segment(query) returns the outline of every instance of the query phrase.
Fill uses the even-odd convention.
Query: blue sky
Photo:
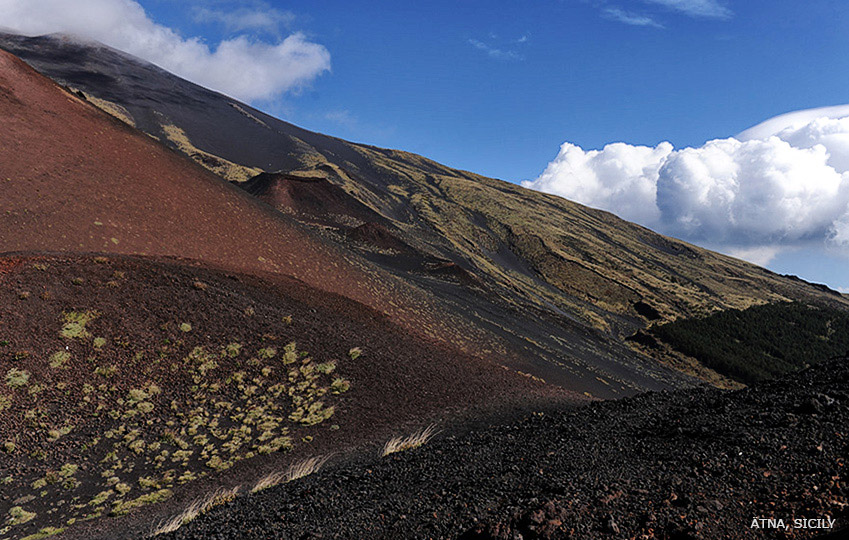
[[[754,0],[721,2],[732,12],[727,18],[696,17],[679,10],[637,0],[606,3],[576,0],[383,2],[271,2],[267,5],[293,14],[290,26],[325,46],[332,54],[332,72],[317,78],[310,89],[275,103],[260,103],[263,107],[305,127],[371,143],[418,152],[450,165],[513,181],[536,177],[565,139],[590,149],[615,141],[653,145],[667,139],[677,147],[701,144],[712,138],[730,136],[773,115],[793,110],[848,102],[849,74],[849,3],[842,0]],[[203,35],[212,43],[228,35],[221,25],[193,22],[191,2],[141,0],[154,19],[189,36]],[[664,28],[623,24],[604,12],[613,7],[652,18]],[[505,54],[499,55],[474,46],[473,41]]]
[[[0,23],[32,34],[63,30],[85,34],[148,59],[180,75],[241,98],[273,114],[307,128],[357,141],[416,152],[446,164],[526,185],[606,209],[660,231],[810,279],[849,289],[849,122],[798,126],[771,141],[704,143],[730,137],[773,116],[790,111],[849,103],[849,2],[838,0],[492,0],[357,3],[337,1],[213,0],[80,0],[70,7],[64,0],[0,0]],[[620,140],[629,145],[604,147]]]

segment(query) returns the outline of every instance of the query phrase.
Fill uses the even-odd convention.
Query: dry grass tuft
[[[108,114],[135,128],[136,124],[131,114],[126,108],[116,103],[105,100],[83,92],[87,101]],[[76,91],[81,93],[81,91],[77,90]]]
[[[319,471],[331,456],[320,456],[307,459],[297,463],[288,468],[286,471],[269,474],[258,481],[251,491],[254,493],[281,484],[287,483],[309,475]]]
[[[426,428],[412,434],[407,437],[394,437],[385,444],[381,452],[381,457],[394,453],[416,448],[425,444],[434,436],[439,432],[436,429],[436,425],[432,424]]]
[[[239,491],[241,486],[237,486],[230,489],[221,488],[208,496],[195,501],[181,513],[166,521],[162,522],[152,531],[151,536],[156,536],[173,532],[179,529],[181,526],[190,522],[200,515],[207,512],[211,509],[234,499]]]

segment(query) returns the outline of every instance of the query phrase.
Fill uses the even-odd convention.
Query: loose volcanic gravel
[[[166,538],[179,539],[219,539],[442,538],[519,540],[561,538],[709,539],[842,537],[849,522],[846,458],[849,453],[849,359],[833,360],[783,379],[732,392],[709,389],[647,394],[619,401],[599,402],[574,410],[529,411],[507,419],[496,419],[437,437],[423,447],[364,462],[337,466],[297,481],[236,499],[197,518]],[[836,519],[833,529],[794,528],[796,519]],[[783,519],[787,529],[752,528],[754,518]]]
[[[67,527],[64,536],[83,540],[139,538],[212,487],[242,485],[246,491],[259,479],[308,457],[334,453],[340,456],[365,444],[379,444],[395,434],[470,410],[489,409],[504,401],[562,399],[558,389],[419,337],[391,323],[387,317],[343,297],[312,289],[300,282],[277,276],[255,277],[177,260],[95,255],[18,254],[0,257],[0,540],[23,538],[47,528]],[[168,501],[114,517],[132,501],[143,502],[159,491]],[[70,313],[85,318],[74,335],[65,335]],[[309,399],[311,409],[328,415],[306,419],[297,409]],[[297,364],[284,358],[290,343],[298,353]],[[28,513],[29,519],[15,521],[12,511]],[[306,382],[306,373],[322,375]],[[276,439],[278,452],[266,446]]]

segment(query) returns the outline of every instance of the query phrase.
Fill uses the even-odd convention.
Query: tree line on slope
[[[721,311],[704,318],[679,320],[653,327],[651,333],[680,352],[696,359],[711,369],[747,384],[792,372],[826,359],[849,355],[849,313],[829,307],[795,302],[783,302],[752,307],[744,310],[732,309]]]

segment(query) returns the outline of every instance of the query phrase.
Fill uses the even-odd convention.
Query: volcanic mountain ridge
[[[367,260],[398,280],[441,300],[440,309],[463,320],[465,327],[499,337],[501,354],[517,353],[513,366],[565,387],[603,397],[617,397],[641,390],[692,384],[692,379],[658,369],[658,360],[717,384],[731,385],[731,381],[691,358],[677,359],[633,346],[624,339],[652,324],[708,315],[718,310],[789,301],[823,304],[845,310],[848,304],[841,294],[661,235],[603,212],[505,182],[453,169],[417,155],[350,142],[305,130],[181,79],[157,67],[110,48],[64,36],[29,37],[0,35],[0,46],[21,56],[38,70],[139,129],[252,192],[260,185],[267,201],[343,252]],[[380,235],[403,243],[410,250],[386,250],[357,238],[356,227],[381,228]]]

